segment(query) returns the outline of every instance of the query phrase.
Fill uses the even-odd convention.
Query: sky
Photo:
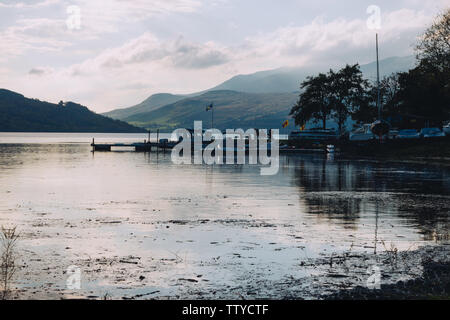
[[[99,113],[122,107],[128,107],[139,103],[152,94],[163,92],[182,94],[208,89],[236,75],[284,67],[319,66],[337,66],[349,63],[368,63],[375,60],[374,44],[375,32],[379,33],[381,59],[393,56],[406,56],[414,53],[414,43],[441,10],[450,7],[450,0],[399,0],[395,1],[375,0],[340,0],[77,0],[0,0],[0,87],[18,92],[26,96],[52,102],[69,101],[80,103]]]

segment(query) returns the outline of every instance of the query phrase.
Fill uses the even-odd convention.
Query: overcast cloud
[[[189,93],[210,88],[235,75],[282,67],[311,65],[336,66],[348,63],[366,63],[374,60],[374,43],[375,31],[368,29],[366,22],[370,15],[365,11],[369,5],[377,5],[381,10],[380,49],[381,58],[410,55],[417,38],[439,11],[450,5],[450,0],[354,1],[317,0],[313,2],[296,0],[129,0],[30,0],[10,1],[2,0],[0,6],[0,87],[16,91],[28,96],[50,101],[71,100],[81,103],[98,112],[136,104],[156,92]]]

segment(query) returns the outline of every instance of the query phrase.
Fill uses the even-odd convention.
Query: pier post
[[[159,152],[159,129],[157,129],[157,138],[156,142],[157,148],[157,152]]]

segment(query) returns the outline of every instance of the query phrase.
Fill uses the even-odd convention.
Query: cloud
[[[202,44],[186,41],[182,36],[174,41],[162,41],[152,34],[147,32],[137,38],[130,41],[120,47],[106,50],[96,57],[71,67],[69,69],[72,76],[90,75],[94,72],[109,72],[115,69],[127,68],[133,65],[145,65],[158,63],[167,68],[196,69],[204,69],[224,64],[229,61],[230,57],[226,48],[219,46],[212,42]]]
[[[228,62],[230,58],[226,48],[217,46],[214,42],[208,42],[202,45],[186,42],[185,42],[183,38],[179,38],[175,43],[171,51],[171,59],[175,67],[184,68],[201,69],[224,64]]]
[[[0,31],[0,49],[4,60],[9,55],[16,55],[24,54],[27,50],[48,51],[59,51],[65,48],[81,42],[91,41],[100,39],[104,34],[117,32],[124,24],[128,24],[161,15],[173,13],[188,13],[193,12],[201,6],[201,2],[194,0],[136,0],[132,1],[116,0],[74,0],[70,1],[54,0],[45,0],[31,3],[20,2],[16,3],[0,3],[0,8],[29,9],[36,9],[58,4],[61,8],[59,18],[48,18],[39,13],[28,16],[21,14],[14,24]],[[67,21],[74,12],[66,12],[65,8],[74,5],[79,6],[81,22],[80,29],[73,30],[67,27]]]
[[[106,1],[72,1],[82,6],[82,29],[74,32],[67,31],[64,19],[31,18],[18,20],[15,25],[0,32],[0,49],[3,57],[10,53],[18,55],[27,50],[31,53],[42,52],[62,52],[56,56],[63,62],[53,66],[51,58],[35,61],[19,74],[8,68],[8,76],[0,74],[0,86],[15,88],[26,95],[54,101],[73,100],[89,106],[98,111],[105,111],[116,107],[133,105],[158,92],[191,93],[212,87],[238,73],[249,73],[286,66],[303,66],[318,65],[336,68],[346,63],[366,63],[374,60],[374,31],[367,29],[364,10],[361,19],[354,19],[317,17],[302,25],[289,24],[275,28],[270,31],[249,35],[243,40],[226,43],[220,41],[220,37],[200,37],[187,31],[182,34],[173,32],[144,31],[129,36],[129,22],[134,19],[146,27],[145,18],[159,14],[186,13],[195,12],[199,7],[196,1],[173,0],[168,2],[153,1],[153,8],[145,1],[129,1],[111,0],[112,7],[104,7]],[[416,38],[430,23],[433,15],[409,9],[401,9],[390,12],[385,12],[382,17],[382,28],[379,32],[381,57],[410,55]],[[126,24],[125,31],[102,35]],[[85,52],[79,60],[73,59],[78,49]],[[165,18],[160,21],[170,23],[175,20]],[[78,37],[82,39],[81,45],[76,46]],[[133,32],[140,30],[131,24]],[[23,77],[23,72],[28,73],[28,77]],[[177,8],[176,3],[185,5]],[[98,17],[93,13],[101,11]],[[62,58],[67,53],[67,61]]]
[[[82,16],[82,28],[86,28],[94,30],[98,33],[105,32],[116,32],[124,23],[136,22],[151,18],[155,16],[166,15],[173,13],[191,13],[196,11],[201,7],[202,3],[196,0],[135,0],[131,1],[117,0],[73,0],[70,4],[80,6]]]
[[[22,2],[14,3],[0,3],[0,8],[7,8],[22,9],[39,8],[49,6],[56,4],[60,2],[60,0],[45,0],[43,1],[39,1],[32,3],[31,4]]]
[[[66,33],[64,32],[65,28],[65,22],[62,20],[58,20],[41,18],[39,19],[21,19],[17,21],[15,25],[8,28],[0,32],[0,37],[3,41],[0,41],[0,49],[3,59],[5,59],[9,56],[15,56],[23,54],[25,51],[30,50],[37,52],[60,51],[71,45]]]
[[[362,50],[373,49],[374,45],[375,32],[367,28],[365,20],[359,19],[350,20],[339,18],[328,22],[322,17],[318,17],[309,24],[302,26],[289,26],[280,28],[270,33],[247,38],[246,46],[251,54],[257,58],[276,57],[290,64],[294,63],[296,58],[303,58],[317,63],[319,59],[328,59],[327,63],[336,56],[340,59],[345,55],[351,55],[354,59],[358,59],[357,53]],[[411,54],[411,45],[417,36],[431,20],[431,17],[421,12],[406,9],[402,9],[382,15],[382,27],[379,31],[380,42],[386,44],[383,48],[384,52],[393,55],[402,55]]]
[[[50,74],[54,71],[53,68],[41,67],[36,67],[29,70],[28,74],[34,76],[41,76],[45,75]]]

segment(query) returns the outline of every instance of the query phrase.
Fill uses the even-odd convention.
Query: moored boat
[[[431,138],[444,137],[445,135],[445,133],[438,128],[423,128],[420,132],[420,136],[424,138]]]
[[[363,124],[361,127],[351,132],[349,136],[350,141],[367,141],[372,140],[376,138],[371,128],[372,124]]]
[[[301,131],[301,130],[292,131],[289,136],[289,140],[299,140],[320,141],[336,140],[338,139],[338,135],[335,129],[309,129],[305,130]]]
[[[450,122],[448,122],[447,125],[446,124],[443,128],[443,130],[446,135],[450,135]]]

